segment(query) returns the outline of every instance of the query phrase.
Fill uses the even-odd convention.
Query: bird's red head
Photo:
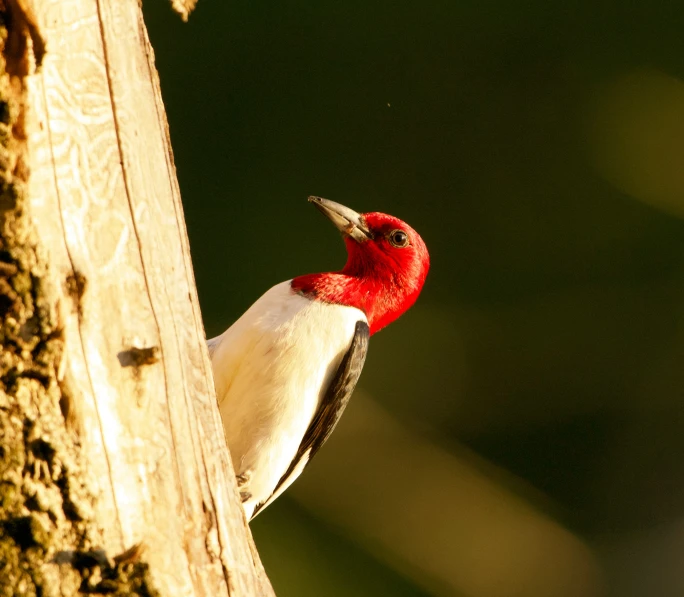
[[[357,307],[364,312],[368,320],[371,334],[375,333],[396,319],[412,306],[420,294],[429,269],[429,255],[425,244],[417,232],[398,218],[378,212],[359,214],[334,202],[311,196],[309,200],[331,219],[344,235],[348,258],[344,267],[340,272],[305,275],[294,279],[291,284],[295,291],[321,301]]]

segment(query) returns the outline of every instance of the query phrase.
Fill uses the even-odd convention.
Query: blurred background
[[[338,234],[305,199],[312,193],[364,211],[386,211],[406,220],[421,233],[431,251],[432,269],[419,303],[402,319],[374,337],[360,385],[336,433],[297,484],[251,525],[278,597],[453,596],[476,597],[682,597],[684,591],[684,9],[678,1],[528,0],[319,1],[201,0],[189,23],[183,25],[163,0],[144,2],[166,105],[208,336],[223,332],[267,287],[296,275],[342,267],[346,256]]]

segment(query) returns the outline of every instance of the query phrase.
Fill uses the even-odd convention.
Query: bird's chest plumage
[[[365,320],[363,313],[356,308],[324,303],[306,298],[293,292],[289,281],[273,287],[221,336],[210,341],[216,389],[230,451],[237,474],[247,476],[245,486],[255,505],[268,498],[292,460],[328,386],[351,342],[357,320]]]

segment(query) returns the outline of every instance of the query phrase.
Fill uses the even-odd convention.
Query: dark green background
[[[338,236],[304,200],[309,193],[325,196],[362,211],[387,211],[407,221],[423,235],[432,255],[432,269],[419,304],[407,316],[374,338],[361,386],[404,422],[417,426],[443,446],[466,445],[531,486],[552,503],[557,520],[598,550],[608,595],[658,597],[684,595],[682,515],[684,510],[683,297],[684,222],[612,183],[592,166],[586,132],[594,91],[611,79],[642,68],[684,78],[684,9],[679,2],[528,1],[279,1],[201,0],[189,23],[183,25],[162,0],[145,0],[145,11],[162,83],[207,334],[217,335],[271,285],[299,274],[341,267],[345,256]],[[278,597],[318,595],[426,595],[406,577],[384,565],[285,496],[252,525]],[[652,558],[639,551],[618,557],[635,536],[648,536],[666,527],[678,538]]]

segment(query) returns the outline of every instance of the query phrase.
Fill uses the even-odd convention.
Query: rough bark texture
[[[80,592],[123,595],[199,595],[272,596],[241,510],[216,404],[166,123],[150,47],[137,0],[37,0],[0,3],[1,62],[0,67],[0,385],[0,595],[74,595]],[[38,74],[30,75],[32,55],[40,62],[43,37],[48,48]]]

